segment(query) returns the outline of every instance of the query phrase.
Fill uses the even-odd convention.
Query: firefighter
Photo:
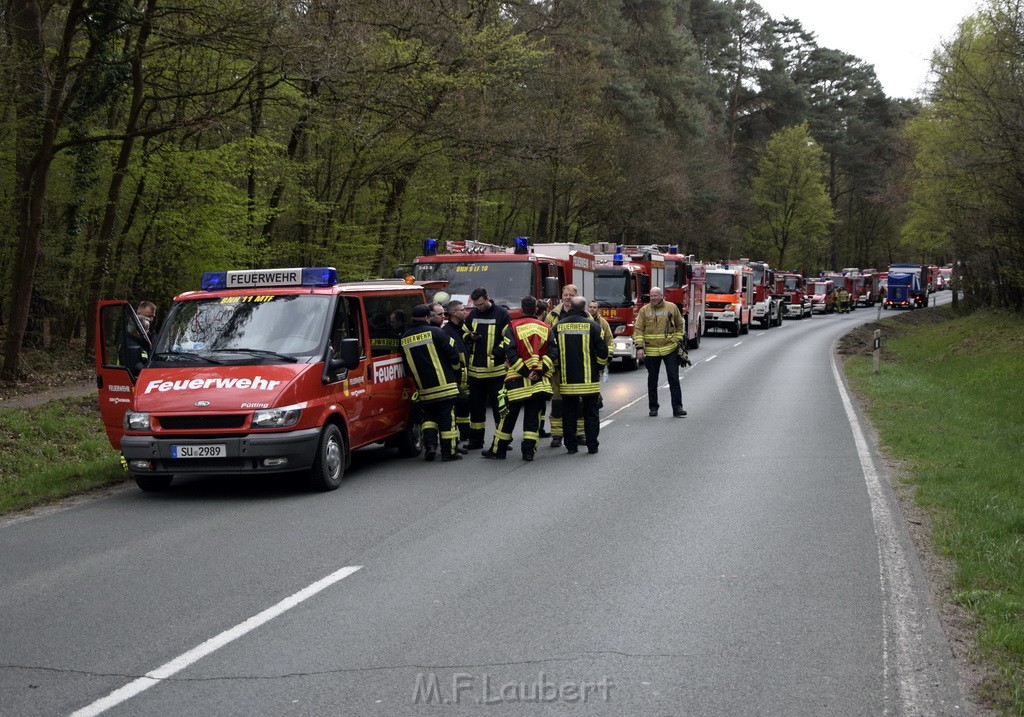
[[[480,287],[472,292],[470,298],[474,306],[466,318],[463,331],[469,355],[468,376],[470,423],[468,449],[482,449],[484,445],[487,408],[491,409],[496,426],[500,420],[498,397],[506,373],[504,349],[502,343],[504,330],[510,321],[508,312],[490,300],[486,288]]]
[[[455,423],[459,436],[459,440],[465,443],[469,441],[469,434],[470,422],[468,386],[468,350],[463,338],[463,328],[468,309],[460,300],[450,300],[446,307],[447,320],[441,328],[452,337],[462,358],[460,373],[459,394],[455,401]],[[460,452],[467,452],[465,448],[460,448]]]
[[[608,321],[600,315],[600,304],[595,300],[591,300],[588,304],[588,314],[601,326],[602,336],[608,346],[608,359],[610,364],[614,349],[614,334]],[[599,393],[598,402],[598,409],[603,408],[603,397]],[[607,380],[608,372],[609,368],[606,364],[603,374],[603,380]]]
[[[554,374],[551,380],[552,391],[550,421],[550,431],[552,436],[551,447],[557,448],[563,444],[563,407],[558,376]],[[573,284],[566,284],[562,290],[562,302],[547,315],[546,322],[554,328],[559,319],[570,310],[572,299],[578,295],[578,287]]]
[[[838,313],[848,313],[850,310],[850,296],[845,287],[841,287],[836,291],[835,298],[835,304]]]
[[[550,394],[550,377],[557,359],[557,350],[552,341],[552,330],[548,324],[536,318],[537,300],[530,295],[520,301],[524,317],[512,321],[505,330],[503,343],[505,350],[507,371],[503,389],[506,393],[506,411],[498,424],[491,448],[481,452],[485,458],[504,459],[512,438],[512,433],[522,409],[523,415],[522,459],[530,462],[534,459],[538,438],[540,418],[546,401]]]
[[[649,416],[657,416],[659,411],[658,384],[660,366],[664,363],[668,381],[674,417],[683,417],[688,414],[683,408],[678,370],[679,366],[678,350],[683,340],[684,321],[676,304],[664,301],[664,293],[660,287],[652,287],[649,293],[651,301],[640,309],[634,325],[634,337],[637,359],[645,364],[648,372],[648,388]]]
[[[564,444],[568,453],[573,454],[578,453],[577,438],[577,424],[581,403],[584,432],[588,453],[593,454],[598,452],[599,417],[598,408],[601,375],[608,358],[608,345],[603,339],[600,326],[590,318],[586,311],[586,300],[578,296],[571,299],[570,309],[561,316],[553,328],[558,355],[558,373],[562,397],[562,416],[564,429]]]
[[[413,378],[417,386],[416,404],[422,415],[422,429],[426,460],[432,462],[439,446],[442,461],[458,460],[462,457],[456,447],[457,434],[454,425],[454,402],[458,394],[459,370],[461,359],[453,339],[440,328],[429,321],[431,310],[427,304],[420,304],[413,308],[411,324],[401,337],[400,342],[406,370]]]

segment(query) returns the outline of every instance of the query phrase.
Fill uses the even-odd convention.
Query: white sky
[[[981,0],[863,0],[856,2],[829,0],[756,0],[775,19],[786,17],[799,20],[804,29],[815,34],[817,45],[849,53],[873,65],[878,78],[888,96],[912,98],[921,94],[928,76],[931,55],[943,40],[953,39],[960,20],[975,13]]]

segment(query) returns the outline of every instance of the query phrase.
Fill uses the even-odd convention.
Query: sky
[[[876,74],[887,96],[910,98],[919,96],[925,88],[932,54],[942,41],[952,39],[961,20],[978,9],[980,0],[862,0],[856,3],[825,0],[756,0],[775,19],[786,17],[799,20],[804,29],[815,33],[817,45],[842,51],[856,56],[875,67]]]

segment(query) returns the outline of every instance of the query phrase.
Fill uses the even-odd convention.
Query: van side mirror
[[[333,376],[337,376],[342,370],[348,370],[357,368],[359,364],[360,354],[359,340],[355,338],[347,338],[341,340],[338,352],[338,357],[334,359],[332,348],[329,344],[322,379],[322,383],[326,384],[330,383]]]
[[[543,294],[542,298],[549,299],[556,299],[560,298],[560,289],[558,283],[558,278],[555,276],[546,276],[543,281]]]

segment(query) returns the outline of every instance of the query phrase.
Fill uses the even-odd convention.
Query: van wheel
[[[334,424],[327,424],[324,428],[318,445],[315,459],[309,474],[309,481],[312,488],[316,490],[327,491],[335,490],[340,486],[344,472],[346,461],[346,449],[343,435],[338,427]]]
[[[400,456],[411,458],[420,455],[423,444],[421,423],[410,417],[407,421],[406,426],[402,432],[390,438],[386,442],[387,446],[397,449]]]
[[[140,489],[146,492],[159,492],[167,489],[170,485],[173,479],[173,475],[155,475],[141,474],[132,472],[130,474]]]

